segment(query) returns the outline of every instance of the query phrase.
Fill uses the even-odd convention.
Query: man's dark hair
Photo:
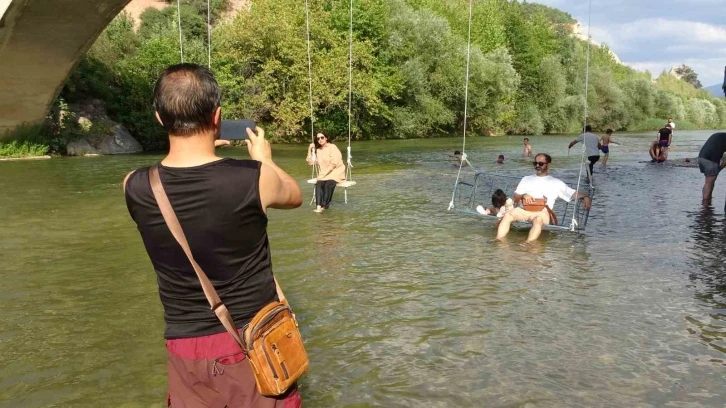
[[[499,189],[497,189],[492,196],[492,203],[493,207],[497,208],[497,209],[505,205],[507,198],[507,197],[503,190]]]
[[[220,105],[221,101],[221,92],[217,82],[207,68],[195,64],[185,63],[170,66],[162,73],[155,86],[153,107],[158,114],[166,131],[171,135],[178,136],[189,136],[199,132],[211,130],[213,126],[213,114]]]
[[[612,134],[613,132],[613,130],[609,128],[609,129],[606,130],[606,134]]]
[[[503,155],[499,155],[498,158],[504,159],[506,157]]]
[[[525,136],[524,141],[529,141],[529,138],[526,138]]]
[[[552,161],[552,159],[550,155],[542,153],[540,153],[535,156],[535,160],[538,158],[536,157],[540,157],[540,156],[545,158],[546,163],[550,164]]]
[[[454,153],[454,155],[459,155],[462,153],[460,151],[456,150]]]
[[[585,128],[585,132],[592,132],[592,127],[590,125],[586,125]]]

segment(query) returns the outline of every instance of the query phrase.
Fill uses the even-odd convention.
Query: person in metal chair
[[[535,156],[534,167],[537,174],[524,177],[517,186],[514,196],[514,204],[520,203],[524,205],[507,212],[502,218],[498,226],[496,240],[503,240],[509,232],[512,223],[523,221],[533,223],[526,242],[532,242],[538,239],[544,226],[551,223],[556,223],[556,217],[552,210],[557,198],[570,202],[572,198],[584,200],[583,204],[585,209],[589,209],[591,205],[591,199],[584,194],[574,190],[561,180],[549,175],[548,171],[552,161],[551,155],[541,153]]]

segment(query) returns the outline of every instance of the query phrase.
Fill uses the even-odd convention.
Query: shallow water
[[[299,210],[270,212],[270,231],[275,273],[296,309],[311,360],[311,369],[300,385],[306,407],[424,406],[557,407],[724,407],[726,359],[726,226],[723,209],[726,181],[717,182],[715,210],[700,208],[701,176],[697,169],[645,164],[650,134],[616,134],[608,170],[596,167],[597,193],[586,234],[544,233],[539,243],[527,249],[519,246],[527,233],[513,231],[505,244],[491,243],[495,231],[478,219],[446,211],[458,170],[440,153],[462,148],[459,138],[354,143],[354,186],[345,205],[339,188],[330,211],[316,215],[306,203]],[[156,291],[155,277],[136,230],[125,209],[120,182],[127,170],[155,162],[159,156],[129,156],[0,163],[0,207],[3,211],[0,233],[0,270],[3,276],[0,339],[0,407],[162,407],[166,386],[162,312]],[[531,159],[519,159],[521,137],[469,138],[466,149],[473,162],[486,168],[531,174]],[[552,153],[556,175],[577,176],[580,146],[567,153],[568,136],[531,137],[535,151]],[[302,182],[310,175],[303,160],[305,146],[279,146],[274,150],[279,163]],[[710,132],[677,132],[671,158],[695,157]],[[499,153],[507,157],[505,166],[493,165]],[[244,157],[243,151],[223,150],[226,155]],[[305,183],[303,192],[310,201],[312,188]]]

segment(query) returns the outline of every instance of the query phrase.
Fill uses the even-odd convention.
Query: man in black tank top
[[[154,106],[156,117],[169,134],[170,153],[158,164],[160,179],[197,262],[206,273],[239,328],[243,327],[263,306],[279,298],[273,275],[267,232],[267,208],[287,209],[299,207],[303,199],[298,183],[272,161],[270,147],[262,129],[248,130],[247,146],[252,161],[217,157],[214,148],[227,143],[219,140],[221,119],[221,91],[210,71],[195,64],[181,64],[167,68],[158,80],[154,90]],[[166,224],[150,187],[148,167],[129,172],[124,182],[127,207],[137,226],[156,273],[160,297],[164,311],[169,377],[169,402],[175,408],[206,406],[247,407],[296,407],[301,403],[296,387],[280,398],[268,398],[258,394],[250,367],[239,347],[210,308],[194,270]]]

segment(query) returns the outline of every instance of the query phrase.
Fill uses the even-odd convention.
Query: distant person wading
[[[298,183],[272,161],[270,148],[262,129],[248,130],[247,146],[251,160],[221,158],[215,154],[215,147],[227,144],[220,140],[221,94],[217,83],[208,69],[194,64],[181,64],[167,68],[157,82],[154,91],[154,108],[157,119],[168,132],[170,148],[166,157],[152,170],[147,167],[132,171],[124,181],[127,208],[138,228],[157,277],[159,295],[164,311],[169,393],[166,404],[175,408],[216,407],[239,408],[292,408],[301,406],[300,397],[295,386],[279,397],[266,397],[259,394],[251,368],[239,345],[225,329],[211,308],[192,265],[166,223],[150,183],[150,174],[158,174],[169,201],[196,260],[211,282],[238,328],[243,328],[265,305],[284,296],[274,280],[267,229],[269,208],[291,209],[301,206],[302,196]]]

